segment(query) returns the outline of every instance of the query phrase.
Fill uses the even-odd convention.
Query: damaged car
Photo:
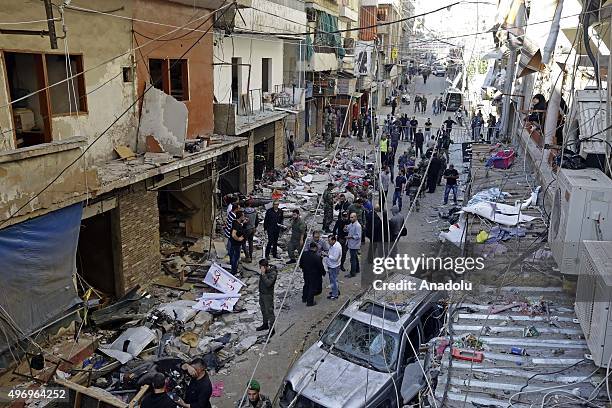
[[[438,336],[444,322],[445,310],[441,302],[445,296],[445,292],[431,291],[395,291],[391,293],[370,290],[353,302],[346,304],[331,322],[318,341],[309,348],[291,368],[284,380],[280,407],[310,408],[355,408],[359,407],[378,408],[400,407],[414,399],[428,386],[424,375],[428,359],[419,358],[419,350],[421,345]],[[418,286],[419,278],[397,274],[389,279],[412,281]]]

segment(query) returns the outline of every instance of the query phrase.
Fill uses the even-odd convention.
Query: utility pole
[[[21,35],[44,36],[48,36],[50,40],[50,44],[52,49],[58,49],[57,41],[57,37],[55,29],[55,21],[53,15],[51,0],[44,0],[45,9],[46,15],[47,20],[48,30],[34,30],[12,29],[4,29],[0,28],[0,34],[9,35]]]
[[[510,121],[510,109],[512,89],[516,71],[516,64],[519,53],[519,48],[512,47],[510,51],[510,55],[508,63],[506,67],[506,75],[504,85],[504,90],[502,112],[502,119],[501,134],[506,137],[508,137]],[[514,27],[523,27],[524,23],[522,16],[524,15],[524,6],[522,3],[516,17]],[[526,26],[523,30],[526,31]]]

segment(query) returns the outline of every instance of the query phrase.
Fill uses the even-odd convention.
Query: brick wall
[[[137,285],[144,286],[150,283],[152,278],[161,273],[161,263],[159,229],[159,213],[157,199],[157,192],[146,191],[143,184],[133,186],[132,191],[120,196],[118,200],[118,224],[114,230],[119,236],[118,242],[119,250],[119,264],[121,272],[123,292],[127,292]]]
[[[275,122],[274,141],[274,168],[280,169],[286,161],[286,141],[283,123],[284,121],[280,120]]]

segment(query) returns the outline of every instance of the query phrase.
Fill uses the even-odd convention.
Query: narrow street
[[[610,86],[612,0],[500,0],[496,1],[360,0],[0,0],[0,408],[612,408],[612,262],[612,90]],[[420,155],[405,132],[425,138]]]

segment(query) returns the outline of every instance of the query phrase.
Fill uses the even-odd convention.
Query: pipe
[[[548,103],[544,129],[544,143],[549,145],[554,144],[553,140],[556,133],[557,123],[561,99],[561,93],[563,86],[564,77],[561,68],[554,62],[551,72],[551,78],[558,78],[551,92]]]

